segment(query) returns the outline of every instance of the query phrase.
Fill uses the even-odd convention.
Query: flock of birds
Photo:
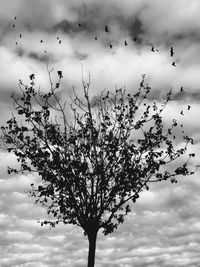
[[[105,25],[104,31],[107,33],[110,33],[110,29],[108,25]],[[170,48],[170,56],[173,57],[175,53],[174,54],[174,50],[172,46]],[[154,44],[151,48],[151,52],[158,52],[159,50],[155,48]],[[57,36],[57,40],[60,45],[62,42],[62,40],[58,37]],[[110,43],[108,45],[110,49],[112,49],[114,44]],[[127,40],[124,40],[124,46],[128,46],[128,44]],[[172,63],[172,66],[176,67],[176,63],[174,60]],[[137,37],[133,37],[134,42],[137,42]],[[80,23],[78,23],[78,25],[80,28],[84,26]],[[19,36],[20,40],[22,38],[22,34],[20,32]],[[98,40],[98,36],[96,36],[93,38],[97,41]],[[13,24],[13,28],[17,27],[16,26],[14,22]],[[44,42],[41,38],[40,43],[44,43]],[[16,40],[15,44],[18,45],[18,43]],[[17,17],[15,17],[15,22],[17,19]],[[46,53],[46,50],[43,51]]]
[[[170,48],[169,53],[171,57],[174,57],[175,51],[174,53],[174,49],[171,45]],[[110,27],[109,29],[108,25],[105,25],[104,31],[107,33],[110,33]],[[159,50],[155,48],[154,44],[151,48],[151,52],[158,52]],[[62,39],[61,41],[60,37],[57,37],[57,40],[60,45],[62,44]],[[128,44],[127,40],[124,40],[124,46],[128,46]],[[170,64],[172,64],[172,66],[176,67],[176,62],[174,61]],[[113,48],[113,44],[110,43],[109,46],[110,50],[111,49]],[[78,23],[78,25],[80,28],[84,26],[80,23]],[[19,36],[20,40],[22,38],[22,34],[20,32]],[[135,37],[133,38],[134,42],[137,42],[137,38]],[[95,36],[94,39],[95,40],[97,41],[98,40],[98,36]],[[181,87],[180,90],[181,94],[183,91],[183,87]],[[189,104],[187,108],[189,111],[191,107]],[[13,24],[13,28],[16,28],[16,26],[14,22]],[[183,109],[180,113],[182,115],[184,115]],[[44,43],[44,42],[41,38],[40,43]],[[15,44],[18,45],[18,43],[16,40]],[[15,22],[17,19],[17,17],[15,17]],[[44,50],[45,53],[48,51]]]

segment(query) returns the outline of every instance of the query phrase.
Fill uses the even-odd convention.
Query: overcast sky
[[[43,90],[48,90],[48,77],[46,65],[55,70],[54,80],[57,70],[62,70],[64,75],[61,94],[68,99],[73,87],[81,93],[81,68],[85,81],[91,74],[91,96],[97,95],[105,88],[112,90],[116,87],[125,86],[127,90],[134,92],[138,87],[142,74],[146,73],[146,80],[152,88],[152,100],[160,101],[165,93],[173,88],[174,98],[165,113],[165,120],[169,122],[175,117],[184,121],[186,131],[196,140],[192,150],[198,154],[193,164],[199,164],[200,138],[200,25],[200,0],[85,0],[0,0],[0,112],[2,125],[11,116],[12,108],[10,97],[11,93],[19,92],[18,83],[19,78],[28,83],[30,74],[36,74],[36,83]],[[99,233],[97,246],[96,267],[159,267],[200,266],[200,188],[199,171],[193,176],[179,179],[176,185],[166,182],[152,185],[151,191],[143,192],[132,213],[118,230],[106,237]],[[15,157],[0,150],[0,267],[46,267],[67,266],[76,267],[86,266],[88,243],[81,230],[76,227],[60,225],[55,229],[40,226],[36,221],[40,218],[45,218],[46,212],[43,208],[33,205],[33,200],[25,192],[38,177],[31,175],[7,176],[7,165],[15,164]],[[175,53],[172,58],[169,51],[172,45]],[[186,113],[188,103],[192,108]],[[185,114],[184,119],[180,113],[181,109]],[[107,24],[109,33],[104,31]],[[182,86],[183,92],[179,94]]]

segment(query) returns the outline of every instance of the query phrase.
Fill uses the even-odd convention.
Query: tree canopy
[[[172,183],[177,182],[176,177],[194,174],[195,169],[189,170],[189,161],[195,154],[188,154],[187,160],[178,165],[172,164],[186,152],[188,144],[193,144],[193,139],[186,135],[179,136],[183,146],[177,148],[175,142],[177,133],[181,133],[180,125],[174,118],[169,127],[164,123],[162,114],[167,104],[172,98],[172,91],[168,93],[162,103],[151,103],[148,99],[152,89],[145,81],[145,74],[136,93],[128,93],[125,88],[119,88],[113,92],[104,90],[100,95],[91,100],[89,91],[91,83],[83,81],[83,88],[84,94],[83,98],[79,97],[74,90],[71,99],[70,109],[66,107],[66,102],[62,101],[59,92],[62,76],[62,71],[57,71],[58,81],[53,83],[51,77],[51,70],[49,74],[51,88],[46,94],[35,89],[35,74],[30,74],[30,85],[24,85],[20,79],[19,84],[21,96],[12,95],[16,115],[12,115],[6,126],[2,126],[2,139],[6,150],[15,154],[20,165],[20,169],[9,167],[7,173],[36,172],[41,178],[41,182],[38,186],[31,184],[30,194],[36,198],[36,202],[46,207],[49,218],[40,224],[49,224],[53,227],[60,222],[67,224],[74,224],[82,227],[93,249],[89,249],[88,266],[94,266],[94,259],[96,236],[99,229],[103,229],[104,235],[112,233],[131,211],[131,202],[135,203],[143,190],[149,190],[150,183],[163,181],[170,179]]]

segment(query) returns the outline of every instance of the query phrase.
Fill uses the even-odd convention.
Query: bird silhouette
[[[113,46],[113,45],[111,43],[109,46],[111,50]]]
[[[15,17],[15,21],[17,19],[16,15]]]
[[[108,26],[106,24],[105,28],[105,32],[109,33]]]
[[[20,33],[19,38],[22,38],[22,34],[21,35]]]
[[[136,43],[137,39],[135,36],[133,39]]]
[[[80,23],[77,25],[80,27],[83,25]]]
[[[40,43],[43,43],[43,40],[40,40]]]
[[[59,44],[61,44],[61,40],[60,39]]]
[[[59,40],[59,37],[57,37],[57,40]]]
[[[15,42],[16,45],[19,45],[17,44],[19,43]]]
[[[174,52],[173,47],[171,45],[170,50],[170,54],[172,58],[174,54]]]
[[[180,91],[181,92],[183,92],[183,86],[181,86]]]
[[[184,115],[182,110],[180,113],[182,115]]]
[[[188,106],[188,110],[190,110],[191,106],[189,104]]]
[[[174,62],[171,64],[176,67],[176,63]]]
[[[97,36],[96,35],[95,40],[97,40]]]
[[[124,43],[126,47],[128,44],[126,40],[125,41]]]
[[[155,52],[155,48],[156,47],[152,46],[151,51],[154,52]]]

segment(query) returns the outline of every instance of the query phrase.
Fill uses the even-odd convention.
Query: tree
[[[84,98],[79,97],[74,90],[74,95],[71,99],[71,114],[66,112],[66,103],[62,102],[58,94],[62,77],[62,72],[58,70],[58,81],[54,84],[51,78],[51,71],[49,71],[51,89],[47,94],[35,90],[35,74],[30,75],[30,86],[24,85],[20,79],[19,85],[21,92],[20,97],[12,96],[15,110],[17,114],[7,121],[7,126],[1,126],[2,134],[1,138],[4,142],[4,149],[15,154],[20,165],[20,169],[8,167],[8,173],[37,172],[41,179],[41,183],[37,186],[31,184],[30,195],[36,197],[36,202],[46,207],[49,219],[41,222],[41,225],[48,224],[54,228],[60,221],[66,224],[74,224],[82,228],[89,241],[88,267],[93,267],[95,262],[95,253],[97,233],[102,228],[105,235],[112,233],[124,221],[125,217],[131,210],[131,202],[135,203],[141,191],[148,190],[150,182],[158,182],[170,179],[172,183],[177,182],[176,177],[180,175],[192,175],[194,171],[189,170],[189,161],[195,154],[189,154],[185,162],[179,163],[178,167],[172,163],[185,154],[189,143],[193,144],[193,139],[186,135],[180,137],[184,144],[181,148],[175,148],[175,142],[178,129],[182,129],[178,122],[174,119],[169,127],[164,124],[162,117],[162,113],[172,96],[171,90],[166,96],[166,100],[159,104],[155,102],[151,105],[148,99],[151,89],[145,81],[144,74],[138,90],[135,94],[127,93],[125,89],[116,89],[115,92],[103,91],[100,96],[92,100],[89,96],[90,82],[83,82]]]

